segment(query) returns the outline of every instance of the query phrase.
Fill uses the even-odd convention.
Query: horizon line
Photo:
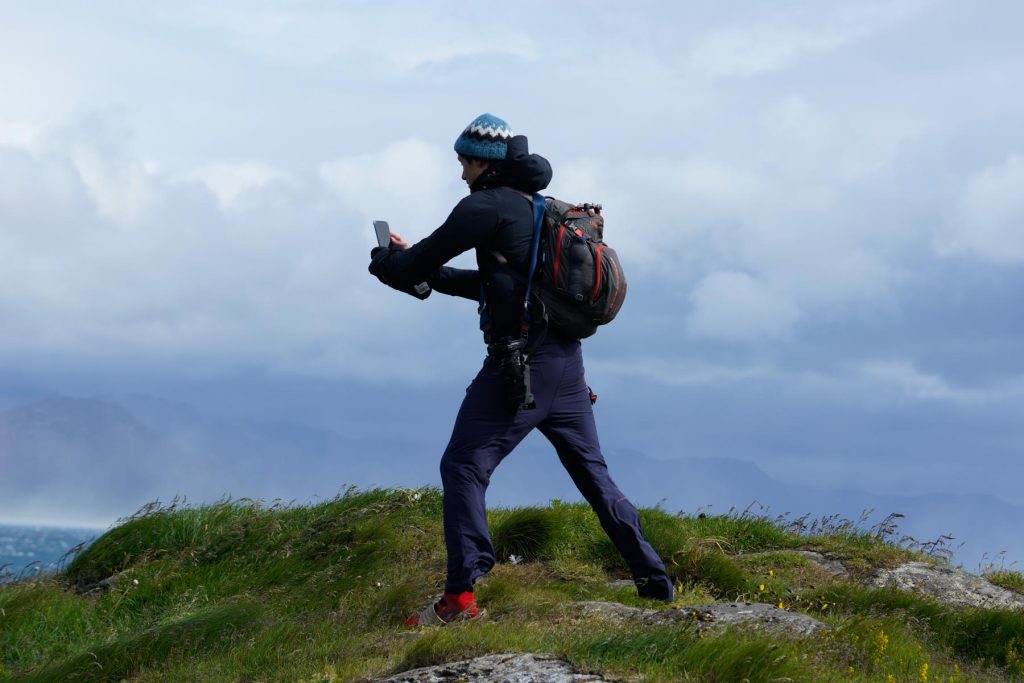
[[[0,518],[0,525],[10,526],[33,527],[41,527],[75,529],[90,530],[104,530],[109,528],[114,522],[102,522],[94,521],[88,522],[60,520],[18,519]]]

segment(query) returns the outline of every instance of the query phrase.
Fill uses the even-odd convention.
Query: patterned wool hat
[[[466,156],[485,159],[504,159],[506,155],[507,142],[514,135],[506,121],[488,113],[479,116],[470,123],[456,140],[454,148],[457,153]]]

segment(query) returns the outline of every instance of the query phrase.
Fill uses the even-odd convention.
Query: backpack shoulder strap
[[[524,321],[528,326],[529,320],[529,302],[532,291],[532,287],[538,259],[539,245],[546,209],[546,201],[543,195],[536,193],[532,197],[534,221],[534,228],[531,246],[531,254],[530,265],[527,278],[527,287],[524,304]]]
[[[532,292],[533,281],[537,265],[540,240],[547,206],[546,198],[540,193],[530,194],[511,187],[505,187],[531,202],[533,211],[534,225],[530,256],[530,264],[526,282],[526,291],[524,299],[522,314],[522,328],[524,335],[528,332],[531,320],[529,309]],[[481,316],[481,328],[485,325],[486,308],[484,287],[481,281],[479,306],[478,311]],[[492,255],[498,264],[507,265],[507,260],[500,252],[492,251]]]

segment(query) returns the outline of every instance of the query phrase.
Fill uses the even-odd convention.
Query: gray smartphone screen
[[[373,222],[373,225],[379,247],[388,247],[391,241],[389,225],[386,221],[377,220]]]

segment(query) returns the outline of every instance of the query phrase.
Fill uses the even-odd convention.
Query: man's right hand
[[[383,284],[421,300],[428,298],[433,289],[427,288],[425,292],[418,292],[414,286],[404,288],[394,285],[386,276],[387,270],[385,266],[387,259],[398,250],[406,249],[410,246],[396,235],[392,235],[392,243],[387,247],[374,247],[371,251],[371,262],[368,268],[369,272],[378,278]]]
[[[383,276],[384,270],[383,265],[388,256],[389,248],[377,246],[373,248],[370,253],[370,257],[371,261],[368,269],[370,273],[378,277],[383,284],[389,284]]]

